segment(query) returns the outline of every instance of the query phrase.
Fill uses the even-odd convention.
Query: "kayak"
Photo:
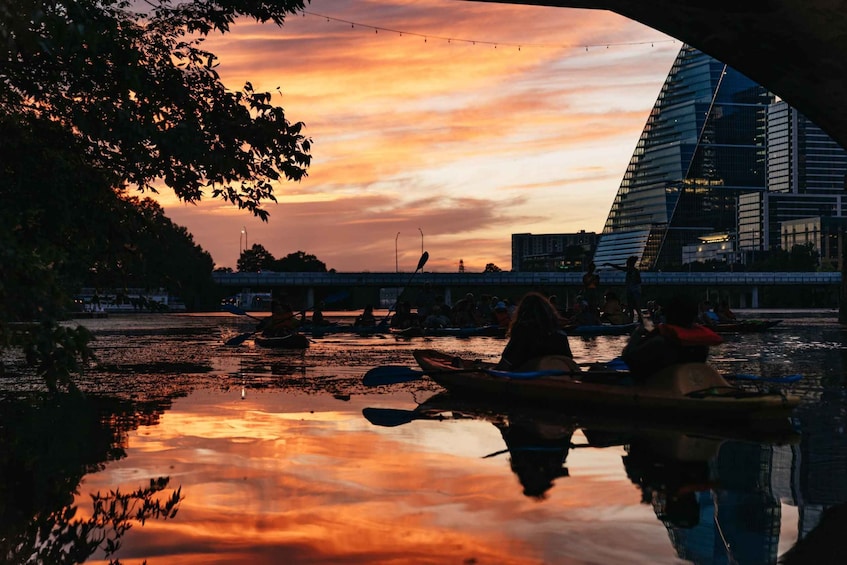
[[[309,339],[304,335],[297,333],[292,333],[287,335],[274,337],[256,336],[253,342],[258,346],[266,348],[287,349],[305,349],[309,347]]]
[[[485,397],[559,409],[567,407],[596,407],[644,413],[649,412],[651,416],[737,420],[762,420],[788,417],[799,402],[799,398],[777,391],[751,391],[729,384],[715,369],[704,363],[688,363],[671,366],[647,378],[644,382],[635,383],[628,371],[591,370],[583,371],[569,358],[558,356],[539,358],[531,373],[512,373],[493,370],[493,364],[466,360],[434,350],[415,350],[414,357],[424,372],[434,381],[454,394],[476,398]]]
[[[781,322],[783,320],[754,320],[750,319],[733,322],[720,322],[711,327],[716,333],[750,333],[767,331]]]

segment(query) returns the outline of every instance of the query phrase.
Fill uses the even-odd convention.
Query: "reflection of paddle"
[[[428,259],[429,255],[427,251],[424,251],[421,256],[415,270],[411,275],[408,280],[406,284],[403,288],[405,289],[407,287],[411,284],[412,280],[417,273],[422,270]],[[388,321],[391,316],[392,310],[396,309],[399,299],[398,295],[398,300],[389,308],[388,312],[384,318],[376,325],[380,326],[384,326]]]
[[[385,427],[394,427],[408,423],[420,419],[430,419],[429,417],[414,410],[408,410],[385,408],[379,408],[367,407],[363,409],[363,416],[372,424]]]
[[[372,424],[384,427],[394,427],[412,422],[416,420],[438,420],[440,421],[450,419],[458,420],[468,418],[454,413],[452,417],[443,415],[439,413],[428,413],[417,410],[411,410],[384,408],[367,407],[363,409],[363,416]]]

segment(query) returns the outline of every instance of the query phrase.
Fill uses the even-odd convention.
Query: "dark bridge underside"
[[[803,113],[842,145],[847,148],[847,1],[843,0],[480,0],[492,2],[609,10],[663,32],[691,45],[736,69],[767,88]]]

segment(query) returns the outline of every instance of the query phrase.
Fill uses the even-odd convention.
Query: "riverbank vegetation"
[[[68,374],[87,356],[87,331],[58,326],[76,284],[90,277],[100,280],[165,278],[182,289],[183,299],[204,284],[192,276],[180,280],[179,270],[211,273],[211,261],[184,229],[171,223],[156,204],[129,193],[168,189],[189,204],[207,195],[220,198],[266,221],[268,214],[262,204],[275,200],[274,189],[281,180],[301,180],[309,166],[311,141],[302,134],[304,124],[289,122],[282,107],[273,104],[271,93],[255,91],[249,82],[237,90],[228,89],[218,77],[216,56],[203,48],[203,38],[210,33],[226,33],[238,16],[279,25],[305,5],[295,0],[273,3],[203,0],[183,4],[165,0],[137,5],[119,0],[21,0],[0,8],[0,131],[0,219],[6,227],[0,234],[0,351],[21,346],[52,389],[70,381]]]

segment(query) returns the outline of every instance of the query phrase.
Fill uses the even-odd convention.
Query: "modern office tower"
[[[785,241],[782,223],[803,219],[847,216],[847,199],[844,194],[847,183],[847,152],[818,127],[783,100],[769,106],[767,117],[767,170],[768,192],[747,194],[740,197],[738,212],[738,250],[747,262],[756,252],[779,248]]]
[[[512,271],[519,272],[573,270],[584,270],[583,264],[586,257],[590,259],[594,252],[597,242],[597,233],[580,230],[579,232],[562,234],[534,234],[528,233],[512,234]]]
[[[646,123],[611,208],[593,260],[600,267],[607,262],[622,266],[628,256],[638,256],[641,269],[658,269],[682,264],[682,246],[699,243],[701,236],[736,232],[738,194],[766,191],[765,131],[768,105],[775,99],[766,89],[717,60],[685,44],[675,60]]]

